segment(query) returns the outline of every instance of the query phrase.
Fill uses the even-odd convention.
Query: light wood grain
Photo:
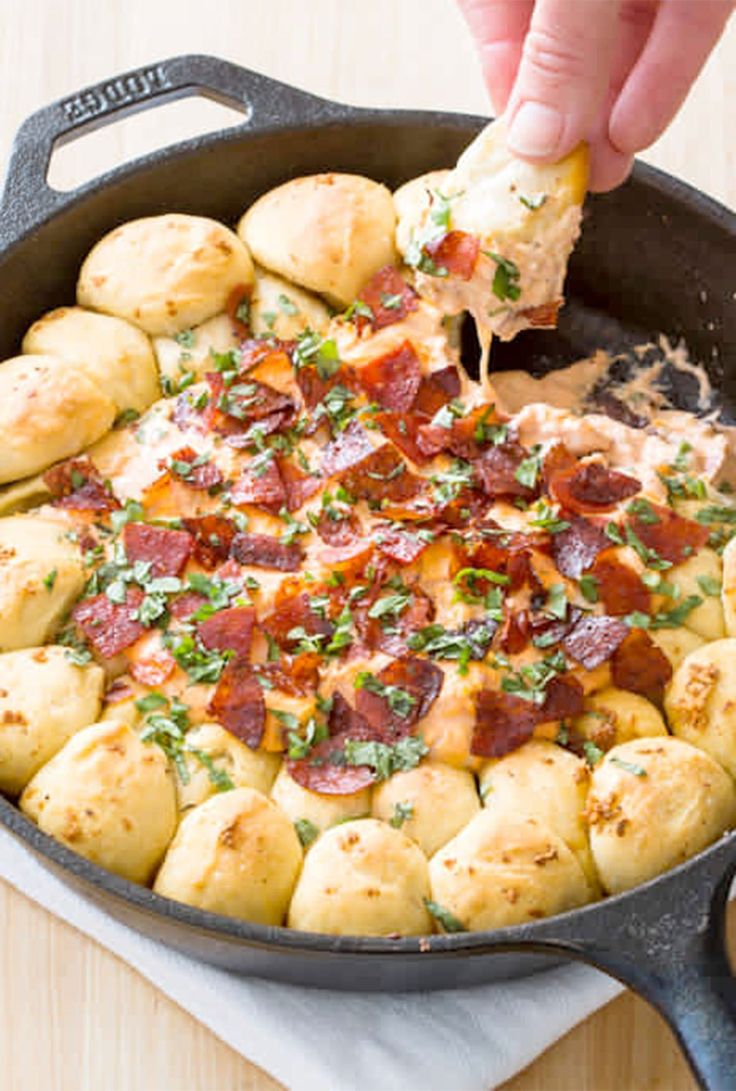
[[[396,105],[486,112],[482,82],[467,35],[451,0],[261,0],[54,0],[2,0],[0,44],[0,154],[4,159],[16,126],[30,112],[47,101],[116,72],[180,52],[213,52],[329,97],[367,105]],[[280,1085],[226,1047],[121,962],[0,883],[0,1086],[6,1091],[274,1091]],[[638,999],[626,995],[580,1026],[507,1086],[507,1091],[690,1091],[695,1087],[662,1021]],[[733,24],[710,61],[686,107],[668,133],[645,158],[685,178],[727,204],[736,205],[736,28]],[[64,184],[204,127],[224,123],[211,107],[191,102],[123,123],[78,143],[55,164],[54,181]]]

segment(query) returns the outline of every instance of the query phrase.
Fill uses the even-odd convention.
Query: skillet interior
[[[0,354],[14,355],[27,325],[45,310],[73,301],[76,274],[84,254],[103,233],[128,218],[173,210],[205,214],[231,223],[259,193],[295,175],[329,169],[362,172],[394,186],[422,172],[451,163],[482,121],[462,116],[399,112],[336,111],[326,107],[326,122],[297,127],[289,120],[266,131],[237,130],[204,138],[121,169],[60,201],[56,211],[15,240],[13,223],[0,224],[4,241],[13,240],[0,255]],[[582,240],[571,263],[566,306],[559,331],[524,335],[496,356],[496,367],[524,367],[537,373],[571,362],[600,346],[619,352],[665,332],[672,338],[684,337],[693,357],[705,365],[727,413],[736,408],[736,308],[730,271],[736,237],[733,214],[659,173],[639,165],[632,180],[614,194],[591,199]],[[181,949],[234,970],[319,986],[392,990],[462,986],[528,972],[550,964],[542,956],[512,953],[485,959],[467,957],[498,934],[432,937],[430,959],[415,939],[399,941],[309,936],[226,920],[159,898],[95,867],[41,833],[8,803],[0,800],[0,820],[45,857],[69,881],[134,927]],[[563,932],[574,935],[576,919],[591,920],[614,909],[613,900],[559,917]],[[674,377],[673,401],[683,408],[694,408],[694,382],[679,374]],[[552,921],[510,930],[523,943],[544,942]],[[671,875],[648,885],[663,906],[672,904]],[[679,870],[694,883],[702,859]],[[642,894],[636,890],[614,901],[633,903]],[[702,855],[720,854],[721,844]]]

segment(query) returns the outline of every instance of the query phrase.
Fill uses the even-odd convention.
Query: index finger
[[[459,0],[459,5],[473,36],[481,61],[485,81],[495,111],[499,115],[505,108],[515,80],[521,58],[524,39],[529,26],[535,0]]]

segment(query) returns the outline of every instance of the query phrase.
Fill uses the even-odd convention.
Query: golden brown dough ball
[[[91,379],[83,366],[54,356],[26,354],[0,363],[0,484],[18,480],[46,469],[55,462],[75,455],[110,430],[116,415],[116,406],[110,395]]]
[[[140,413],[160,397],[158,369],[150,341],[140,329],[121,319],[98,314],[76,307],[65,307],[49,312],[31,326],[23,339],[23,352],[56,356],[80,366],[89,376],[113,401],[118,413],[130,408]]]
[[[273,802],[253,788],[237,788],[212,797],[186,814],[183,818],[154,884],[156,893],[200,908],[258,923],[276,925],[282,923],[302,863],[302,850],[292,824]]]
[[[611,686],[585,697],[585,713],[573,720],[572,726],[575,732],[592,742],[602,750],[609,750],[614,746],[635,738],[668,734],[666,725],[658,709],[643,696]]]
[[[274,336],[282,340],[294,340],[307,329],[322,333],[326,330],[330,320],[330,312],[322,300],[279,276],[257,267],[255,288],[251,303],[251,329],[255,336]]]
[[[41,645],[53,637],[66,613],[83,589],[87,577],[78,548],[66,537],[68,527],[60,521],[30,514],[0,518],[0,652]]]
[[[636,740],[614,747],[595,768],[587,808],[590,825],[591,846],[602,884],[609,893],[618,893],[638,885],[681,863],[707,846],[736,822],[736,789],[725,771],[708,755],[678,739],[663,737]]]
[[[77,301],[81,306],[128,320],[151,335],[172,335],[197,325],[224,310],[234,288],[251,285],[253,278],[253,265],[247,249],[232,231],[216,221],[205,217],[170,213],[127,222],[105,235],[88,254],[80,273],[77,288]]]
[[[302,286],[325,296],[335,305],[344,306],[352,302],[365,282],[381,267],[395,261],[394,231],[396,218],[391,194],[384,186],[359,175],[327,173],[296,178],[264,194],[245,213],[238,226],[238,232],[260,265]]]
[[[77,666],[70,661],[64,648],[55,645],[8,652],[0,655],[0,791],[13,795],[19,794],[31,778],[67,741],[74,733],[97,719],[101,706],[104,677],[102,669],[95,665]]]
[[[596,886],[595,872],[590,854],[586,825],[583,815],[590,779],[587,763],[554,743],[542,740],[532,740],[502,758],[485,763],[479,774],[483,807],[502,817],[524,816],[534,818],[562,838],[577,857],[592,885]]]
[[[214,370],[213,353],[223,354],[238,348],[239,340],[229,315],[223,312],[199,325],[175,336],[155,336],[153,343],[162,380],[165,386],[167,381],[176,389],[186,375],[193,373],[198,380],[204,378],[205,374]]]
[[[186,810],[203,802],[219,790],[218,783],[225,785],[229,782],[233,787],[250,787],[266,795],[270,790],[281,763],[281,755],[259,750],[253,750],[216,723],[205,723],[194,727],[187,733],[186,740],[185,763],[190,780],[186,785],[176,776],[179,805],[181,810]]]
[[[665,695],[665,710],[671,731],[678,737],[707,752],[736,779],[736,638],[725,638],[702,646],[686,657],[674,675]]]
[[[21,796],[20,807],[43,830],[86,858],[129,880],[141,883],[148,883],[175,831],[177,818],[175,789],[166,758],[157,745],[145,743],[126,725],[111,721],[92,725],[77,732],[66,744],[33,778]]]
[[[590,887],[579,862],[562,838],[536,819],[499,813],[489,808],[481,811],[461,832],[434,855],[429,864],[432,900],[449,912],[468,930],[492,929],[552,915],[584,904],[591,899]]]
[[[731,637],[736,636],[736,537],[725,546],[722,557],[723,571],[722,602],[724,614],[724,623],[726,634]]]
[[[373,797],[373,816],[395,825],[416,842],[428,858],[471,820],[480,809],[480,802],[473,774],[439,762],[424,762],[414,769],[397,773],[375,787]]]
[[[680,592],[677,600],[663,599],[660,609],[668,609],[690,596],[696,596],[703,600],[701,604],[689,612],[684,622],[685,627],[708,641],[716,640],[725,636],[724,611],[721,599],[721,587],[723,580],[723,564],[720,557],[712,548],[701,548],[684,562],[667,571],[666,580],[676,585]]]
[[[284,764],[276,777],[271,793],[272,798],[293,822],[306,821],[319,833],[346,820],[369,816],[371,811],[371,787],[356,792],[343,795],[322,794],[304,788],[292,778]]]
[[[684,659],[692,652],[704,644],[704,639],[685,627],[678,628],[649,630],[649,635],[654,642],[667,657],[672,665],[673,670],[677,670]]]
[[[306,856],[303,871],[292,900],[288,918],[289,926],[300,930],[345,935],[414,935],[432,932],[432,923],[424,901],[429,895],[429,884],[426,858],[417,845],[403,833],[376,819],[361,819],[333,827],[324,833]]]
[[[35,475],[20,481],[0,488],[0,517],[28,511],[43,504],[50,498],[51,494],[43,479],[43,475]]]

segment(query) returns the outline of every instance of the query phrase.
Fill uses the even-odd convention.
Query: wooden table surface
[[[0,153],[5,156],[15,128],[28,113],[50,100],[122,70],[179,53],[209,51],[327,96],[364,105],[444,108],[483,113],[488,108],[472,47],[451,0],[216,0],[54,0],[3,0],[0,40]],[[273,1091],[280,1085],[225,1046],[119,960],[0,883],[0,1051],[4,1091]],[[695,1087],[664,1024],[644,1003],[627,994],[580,1026],[507,1086],[507,1091],[684,1091]],[[736,19],[709,63],[679,119],[646,158],[695,184],[733,207],[736,202]],[[114,163],[203,129],[218,127],[230,120],[220,107],[194,100],[130,119],[59,150],[50,173],[55,183],[66,189]]]

